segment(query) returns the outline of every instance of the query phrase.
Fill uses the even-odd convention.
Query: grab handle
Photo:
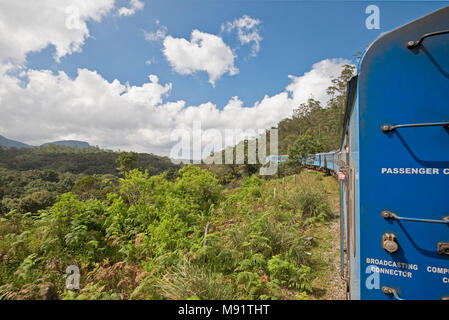
[[[393,295],[396,300],[406,300],[400,297],[399,296],[396,289],[391,287],[383,286],[382,288],[382,292],[387,295]]]
[[[411,49],[420,46],[424,40],[425,39],[429,37],[445,34],[449,33],[449,30],[442,30],[444,31],[439,31],[426,34],[423,35],[419,40],[415,41],[409,41],[407,44],[407,48]]]
[[[381,216],[385,219],[392,219],[399,220],[416,222],[431,223],[444,224],[449,225],[449,216],[446,216],[441,219],[442,220],[426,219],[416,218],[402,217],[398,216],[394,213],[390,211],[386,210],[385,210],[381,212]]]
[[[421,127],[440,126],[441,126],[445,128],[449,128],[449,122],[436,122],[434,123],[427,123],[407,124],[403,124],[395,125],[385,124],[381,126],[381,130],[384,132],[389,132],[399,128]]]

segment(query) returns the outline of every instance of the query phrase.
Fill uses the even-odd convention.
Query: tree
[[[306,116],[312,112],[317,110],[321,110],[322,109],[321,102],[312,98],[309,98],[307,102],[308,103],[304,103],[300,104],[299,108],[295,109],[293,112],[293,116],[295,117],[299,117]]]
[[[121,152],[116,160],[116,164],[120,165],[119,166],[118,171],[122,174],[124,174],[135,168],[137,159],[135,153],[133,152]]]
[[[318,140],[318,139],[309,135],[303,135],[298,137],[294,144],[289,148],[288,157],[289,161],[298,161],[304,157],[309,154],[313,154],[318,153],[323,151],[323,146]]]
[[[280,154],[284,154],[288,152],[289,146],[293,145],[294,141],[298,136],[305,135],[316,137],[318,141],[322,144],[324,151],[329,151],[337,149],[340,147],[342,132],[342,121],[345,108],[346,91],[348,82],[353,75],[355,70],[355,65],[345,65],[342,70],[340,75],[332,80],[332,84],[327,90],[330,99],[326,105],[323,105],[318,101],[311,99],[297,107],[294,111],[292,117],[283,120],[278,124],[279,132],[279,150]]]
[[[52,205],[56,201],[55,193],[50,192],[46,190],[42,190],[33,193],[24,197],[20,201],[20,212],[36,212],[40,210],[44,209]]]
[[[59,182],[59,177],[58,173],[52,170],[51,170],[45,169],[47,170],[44,170],[39,173],[40,179],[44,180],[42,181],[55,182]]]
[[[175,190],[182,198],[190,200],[199,206],[203,213],[208,213],[210,208],[218,203],[222,196],[222,188],[217,179],[208,171],[197,166],[189,165],[179,170],[179,176],[176,181]]]
[[[72,189],[72,193],[77,194],[81,201],[85,201],[89,199],[93,199],[97,198],[101,190],[102,184],[101,180],[94,176],[87,176],[78,180],[75,184]]]

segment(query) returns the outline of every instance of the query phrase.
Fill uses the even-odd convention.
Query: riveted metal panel
[[[417,40],[424,34],[449,29],[449,6],[415,21],[385,35],[372,44],[362,58],[358,72],[359,146],[359,170],[360,196],[359,219],[360,251],[355,254],[360,256],[359,264],[360,299],[440,299],[449,294],[449,256],[437,252],[439,243],[449,241],[449,228],[448,224],[423,222],[419,219],[438,220],[449,214],[449,130],[443,126],[399,127],[388,132],[380,130],[383,125],[396,125],[445,122],[449,121],[449,34],[442,34],[425,39],[419,47],[413,50],[406,47],[408,42]],[[387,233],[395,235],[400,249],[391,254],[382,248],[382,236]],[[398,216],[412,218],[411,220],[386,219],[380,213],[385,210],[391,211]],[[375,272],[379,278],[379,285],[375,281]]]

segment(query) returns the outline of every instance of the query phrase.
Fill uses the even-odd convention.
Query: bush
[[[105,218],[105,207],[99,200],[89,200],[85,202],[78,200],[76,196],[70,193],[61,196],[58,202],[49,209],[42,212],[42,219],[40,223],[42,227],[43,238],[42,249],[48,257],[60,258],[64,261],[72,261],[72,265],[74,259],[87,263],[95,261],[101,261],[105,255],[106,243],[104,238],[105,232],[104,224]]]
[[[300,173],[302,169],[302,167],[299,161],[295,160],[288,159],[284,162],[279,163],[277,175],[280,178]]]
[[[311,272],[311,268],[307,266],[303,265],[297,267],[292,263],[288,261],[284,260],[278,255],[268,261],[268,269],[271,277],[278,280],[289,288],[297,289],[303,291],[311,291],[310,281],[309,277]]]
[[[55,202],[56,198],[56,194],[45,190],[37,191],[33,193],[22,198],[20,202],[20,212],[36,212],[40,210],[44,209],[50,206]]]
[[[236,299],[237,296],[230,281],[225,279],[221,274],[213,273],[193,264],[187,258],[183,258],[179,264],[169,270],[157,283],[157,287],[161,296],[167,299],[179,300],[192,299],[192,298],[204,300],[225,300]]]
[[[177,178],[175,188],[175,192],[182,196],[191,198],[194,203],[198,204],[200,209],[205,213],[209,213],[210,208],[218,203],[222,198],[222,188],[217,179],[208,171],[196,166],[190,165],[178,171],[181,178]]]
[[[303,217],[310,218],[309,223],[317,219],[323,222],[332,217],[332,212],[327,201],[327,195],[322,183],[306,175],[301,175],[298,182],[297,192],[293,193],[290,203],[295,210],[299,209]]]
[[[328,217],[329,209],[322,183],[315,178],[303,173],[298,177],[296,186],[287,185],[280,189],[276,201],[271,198],[273,184],[254,176],[243,178],[240,188],[224,191],[211,173],[197,166],[186,166],[176,175],[171,173],[168,181],[164,175],[150,177],[149,173],[136,170],[127,171],[117,186],[97,176],[88,176],[79,181],[73,190],[79,194],[66,193],[58,197],[55,204],[36,213],[23,214],[18,211],[12,211],[0,218],[0,285],[0,296],[4,298],[40,298],[39,291],[46,283],[51,283],[61,297],[67,299],[262,299],[305,298],[310,289],[311,259],[305,254],[311,244],[304,240],[304,231],[308,223]],[[72,264],[79,266],[83,279],[80,291],[65,291],[63,276],[65,267]],[[24,199],[4,198],[3,203],[21,208]],[[49,191],[24,196],[39,199]],[[205,242],[204,229],[208,221],[210,226]],[[71,177],[60,175],[60,182]],[[54,182],[36,181],[47,184]]]

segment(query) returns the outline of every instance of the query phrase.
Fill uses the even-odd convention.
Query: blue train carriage
[[[278,162],[286,162],[288,158],[288,155],[279,155],[278,160]]]
[[[337,151],[330,151],[332,152],[325,153],[324,156],[324,160],[323,167],[326,168],[327,172],[330,174],[334,174],[336,166],[335,165],[335,156]]]
[[[317,165],[318,169],[324,170],[322,169],[324,169],[325,161],[325,153],[318,153],[317,156]]]
[[[307,167],[312,167],[315,159],[315,155],[308,155],[307,154],[305,163]]]
[[[348,281],[349,299],[448,299],[449,291],[449,81],[449,6],[399,28],[384,35],[371,44],[361,58],[358,67],[358,76],[351,80],[348,87],[344,129],[338,167],[347,174],[342,184],[342,239],[347,252],[347,267],[344,274]]]
[[[340,150],[336,151],[335,150],[334,157],[334,169],[335,173],[337,173],[341,171],[341,167],[340,167],[343,162],[343,154],[345,153]]]
[[[321,163],[321,156],[320,154],[316,154],[315,156],[314,154],[313,161],[313,166],[319,168]]]
[[[279,163],[282,162],[286,162],[288,155],[270,155],[265,157],[265,163],[271,162],[275,162]]]
[[[335,152],[331,152],[326,154],[326,161],[325,166],[330,174],[334,172],[334,161]]]
[[[312,161],[306,161],[306,164],[315,169],[323,171],[329,174],[333,174],[335,170],[335,155],[336,151],[330,151],[332,152],[324,153],[319,153],[314,155],[310,155],[305,158],[308,159],[312,159]]]
[[[314,166],[314,164],[316,156],[314,155],[309,155],[308,158],[308,165],[312,167]]]
[[[313,155],[309,154],[304,157],[301,162],[303,165],[304,166],[308,168],[313,168],[313,164],[315,159],[315,155]]]

